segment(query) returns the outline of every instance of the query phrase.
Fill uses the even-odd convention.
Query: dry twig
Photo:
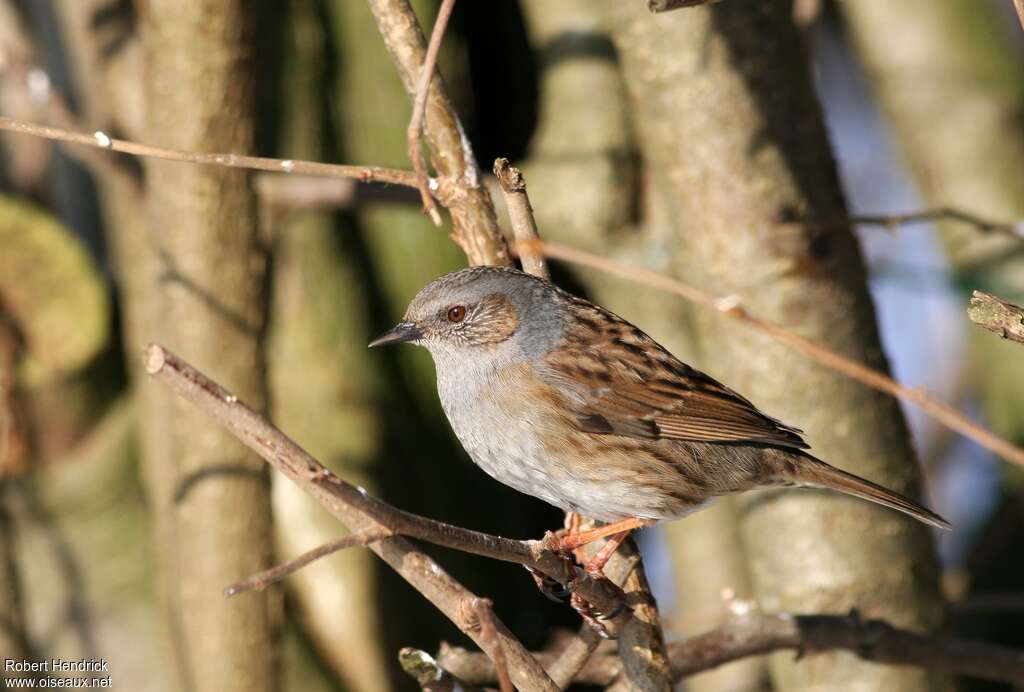
[[[443,0],[436,18],[416,88],[412,114],[407,130],[407,144],[409,156],[414,168],[423,207],[435,225],[440,226],[442,222],[441,216],[430,190],[429,179],[420,149],[420,139],[422,132],[427,100],[442,40],[456,0]]]
[[[385,529],[375,531],[369,531],[355,534],[351,534],[329,542],[306,552],[287,562],[259,573],[247,579],[232,585],[225,590],[225,595],[229,597],[251,590],[262,590],[316,560],[344,549],[359,546],[367,546],[395,534]]]
[[[1004,339],[1024,343],[1024,308],[1002,300],[995,296],[975,289],[972,296],[968,310],[968,316],[975,323],[983,328],[999,335]]]
[[[904,386],[885,374],[839,354],[817,343],[796,334],[779,325],[750,314],[733,297],[719,298],[668,276],[638,267],[634,267],[578,249],[559,244],[531,240],[532,249],[542,252],[548,257],[598,269],[629,280],[678,295],[694,303],[717,310],[754,328],[827,367],[868,386],[914,404],[940,423],[973,440],[1008,461],[1024,467],[1024,450],[1002,437],[971,421],[958,411],[928,395],[925,391]]]
[[[491,642],[491,647],[494,652],[492,657],[497,679],[501,692],[514,692],[509,675],[507,663],[499,642],[497,641],[495,619],[492,606],[492,602],[488,599],[478,598],[472,605],[480,631],[481,637]]]
[[[1021,25],[1022,29],[1024,29],[1024,0],[1013,0],[1013,5]]]
[[[519,169],[511,165],[507,158],[499,158],[494,161],[493,171],[498,181],[504,197],[514,237],[517,242],[539,239],[539,235],[531,204],[527,195],[525,181]],[[550,274],[542,253],[533,252],[525,244],[520,255],[523,271],[550,280]]]
[[[278,159],[226,153],[200,153],[153,146],[112,138],[103,132],[97,131],[91,135],[66,129],[23,122],[0,116],[0,129],[22,134],[37,136],[53,140],[139,156],[182,162],[287,173],[302,173],[310,175],[350,178],[366,182],[371,181],[416,187],[416,178],[413,172],[370,166],[355,166],[286,159]]]
[[[787,216],[783,221],[804,224],[820,228],[846,227],[852,225],[877,226],[892,230],[902,226],[945,220],[958,222],[973,227],[980,232],[1006,235],[1019,241],[1024,239],[1024,221],[1006,222],[992,220],[962,209],[951,207],[936,207],[911,212],[894,214],[859,214],[832,220],[820,220]]]

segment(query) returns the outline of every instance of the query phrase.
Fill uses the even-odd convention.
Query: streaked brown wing
[[[550,354],[545,361],[544,376],[566,396],[582,431],[600,434],[614,434],[647,439],[673,439],[710,442],[744,442],[807,448],[800,431],[762,413],[748,400],[719,382],[681,362],[636,327],[590,303],[577,299],[573,309],[580,319],[567,328],[564,345]]]

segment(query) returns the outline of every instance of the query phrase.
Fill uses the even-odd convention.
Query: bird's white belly
[[[496,404],[491,397],[475,393],[461,398],[447,397],[441,389],[442,403],[456,435],[474,462],[491,477],[519,491],[543,500],[566,511],[577,511],[590,518],[602,521],[613,521],[629,517],[661,519],[681,515],[677,512],[665,512],[665,500],[656,490],[636,485],[630,477],[590,477],[582,473],[577,454],[568,445],[551,444],[550,432],[545,438],[549,444],[543,444],[541,437],[548,422],[539,411],[534,418],[527,414],[516,416],[511,413],[509,407]]]

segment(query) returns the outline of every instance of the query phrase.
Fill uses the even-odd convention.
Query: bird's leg
[[[617,550],[630,534],[632,530],[626,530],[616,534],[611,535],[595,556],[585,564],[585,571],[594,578],[604,578],[603,569],[607,563]]]
[[[598,539],[639,528],[650,526],[656,523],[656,520],[635,518],[628,518],[610,524],[574,534],[557,537],[551,536],[551,549],[560,552],[569,552]]]
[[[617,606],[611,613],[601,613],[596,611],[591,604],[584,599],[577,593],[573,592],[570,601],[571,605],[590,626],[603,638],[609,638],[608,631],[601,622],[602,619],[610,620],[616,617],[626,605],[626,597],[624,592],[604,575],[603,570],[605,566],[621,545],[628,537],[633,530],[629,529],[609,536],[606,542],[594,556],[586,563],[585,570],[588,575],[595,579],[604,581],[609,586],[614,585],[618,591]]]
[[[565,513],[564,526],[564,530],[566,534],[571,535],[579,533],[582,521],[582,517],[578,512],[570,511]]]

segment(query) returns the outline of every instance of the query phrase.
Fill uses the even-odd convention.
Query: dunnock
[[[744,397],[705,374],[686,365],[629,322],[542,279],[508,268],[474,267],[446,275],[425,286],[410,303],[403,321],[369,346],[408,342],[427,347],[435,362],[440,399],[451,426],[473,461],[496,480],[558,507],[610,524],[562,539],[561,547],[571,549],[602,536],[612,537],[587,569],[597,574],[622,540],[634,528],[687,515],[719,496],[765,486],[800,486],[832,489],[896,509],[930,525],[948,529],[946,520],[902,495],[833,467],[807,453],[800,431],[763,413]]]

